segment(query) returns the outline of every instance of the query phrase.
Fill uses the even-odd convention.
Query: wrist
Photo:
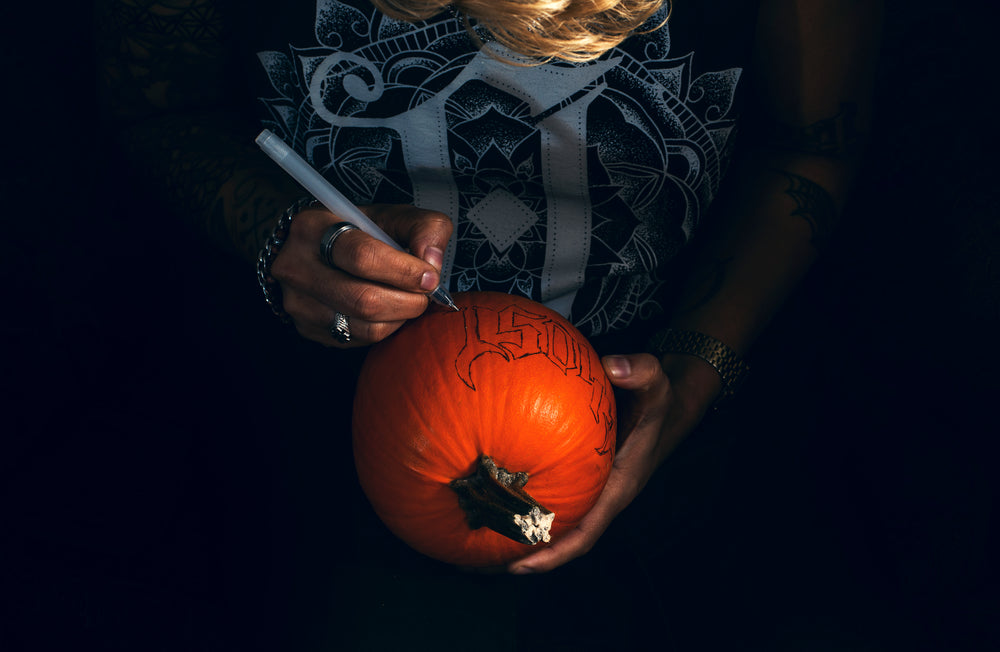
[[[703,414],[711,409],[722,393],[723,384],[720,376],[713,366],[704,360],[695,356],[672,353],[668,353],[659,357],[662,368],[669,379],[674,395],[683,403],[686,410],[693,414]]]
[[[701,405],[716,407],[730,398],[739,388],[750,369],[740,355],[720,340],[697,331],[667,329],[654,334],[647,347],[660,358],[662,366],[676,388],[682,389]]]
[[[258,281],[266,303],[274,314],[284,323],[291,323],[291,318],[283,309],[280,285],[271,274],[271,268],[274,262],[288,238],[293,218],[308,207],[314,201],[311,197],[307,196],[296,201],[281,214],[270,236],[266,241],[258,256],[256,269]]]

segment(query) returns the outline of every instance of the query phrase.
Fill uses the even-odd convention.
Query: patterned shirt
[[[520,58],[493,42],[479,49],[461,21],[449,12],[415,25],[385,17],[363,0],[318,0],[309,25],[301,14],[284,11],[257,35],[264,47],[256,47],[262,124],[286,140],[354,202],[410,204],[447,213],[456,224],[442,271],[451,291],[490,290],[524,295],[558,310],[590,336],[612,331],[661,311],[657,295],[664,289],[663,268],[690,238],[719,190],[734,141],[740,84],[752,34],[755,2],[684,3],[661,29],[635,36],[593,62],[511,65]],[[699,43],[711,51],[702,69]],[[287,44],[287,39],[311,27],[312,31]],[[663,22],[662,11],[649,24]],[[675,43],[676,33],[689,37]]]

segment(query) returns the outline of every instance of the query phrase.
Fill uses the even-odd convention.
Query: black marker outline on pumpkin
[[[541,354],[567,376],[574,375],[591,386],[590,414],[597,424],[604,417],[605,439],[601,446],[594,449],[597,454],[603,456],[611,452],[615,420],[610,408],[609,395],[606,385],[594,372],[590,357],[577,337],[561,323],[548,316],[532,312],[512,303],[498,310],[476,306],[460,307],[465,331],[465,341],[455,360],[455,367],[458,378],[473,391],[478,391],[472,376],[472,364],[481,356],[492,353],[500,356],[507,362]],[[555,350],[557,341],[564,343],[565,355],[562,359]],[[483,320],[483,312],[491,313],[496,319]],[[509,328],[504,315],[509,315]],[[606,403],[608,409],[600,410]]]

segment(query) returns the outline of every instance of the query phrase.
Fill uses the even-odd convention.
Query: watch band
[[[719,374],[722,381],[722,390],[717,402],[725,400],[732,396],[742,383],[749,371],[749,367],[738,354],[722,342],[701,332],[669,329],[658,332],[650,339],[648,349],[659,357],[668,353],[692,355],[707,361]]]

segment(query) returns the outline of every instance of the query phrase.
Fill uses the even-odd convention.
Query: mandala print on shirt
[[[449,16],[411,25],[338,0],[318,0],[315,29],[318,46],[257,54],[277,95],[262,100],[269,113],[263,124],[285,139],[356,203],[403,203],[443,211],[455,221],[455,234],[443,270],[453,291],[492,290],[524,295],[561,311],[590,336],[626,326],[637,316],[657,312],[658,271],[686,242],[721,183],[734,123],[731,109],[741,70],[736,68],[692,77],[693,53],[671,58],[668,27],[631,39],[592,63],[514,66],[504,61],[518,58],[492,43],[493,53],[476,51],[461,21]]]

